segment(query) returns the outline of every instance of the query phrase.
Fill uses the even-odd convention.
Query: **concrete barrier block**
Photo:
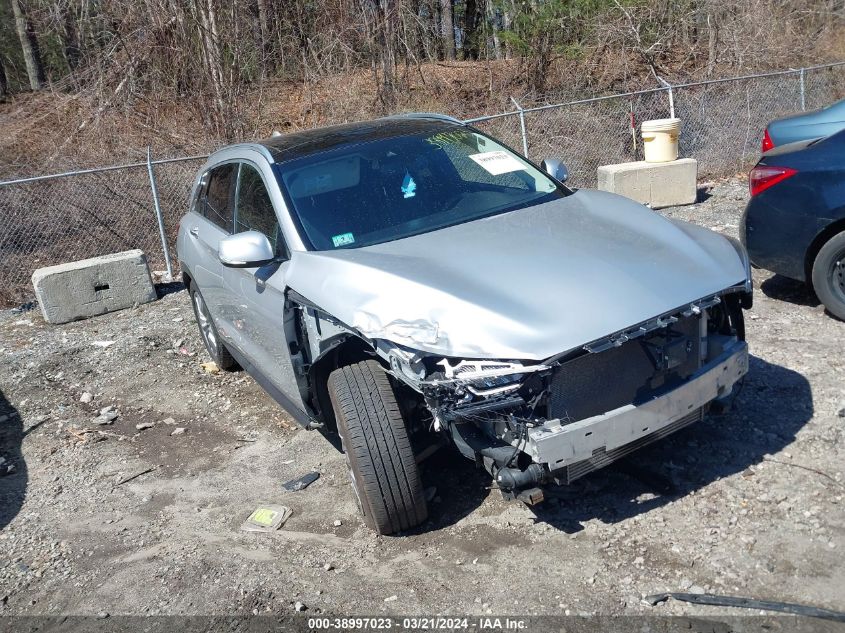
[[[31,277],[37,299],[47,323],[58,324],[91,317],[149,302],[156,300],[156,293],[151,279],[145,254],[138,249],[37,269]]]
[[[691,204],[695,202],[697,195],[697,160],[689,158],[684,158],[664,163],[648,163],[644,161],[598,166],[598,189],[619,194],[655,208]]]

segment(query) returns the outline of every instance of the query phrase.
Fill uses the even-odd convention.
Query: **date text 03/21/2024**
[[[430,617],[418,616],[399,619],[388,617],[352,617],[330,618],[308,618],[308,628],[315,630],[389,630],[393,629],[402,630],[466,630],[470,629],[481,630],[526,630],[527,622],[521,618],[487,616],[474,618],[460,617]]]

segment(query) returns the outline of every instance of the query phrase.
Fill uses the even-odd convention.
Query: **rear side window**
[[[206,190],[209,175],[207,171],[201,177],[198,184],[195,189],[190,202],[190,209],[191,211],[200,215],[204,215],[204,209]]]
[[[233,209],[234,185],[236,180],[238,164],[234,163],[228,163],[217,167],[211,170],[208,175],[208,183],[205,197],[204,214],[207,219],[228,232],[232,232],[233,220]]]
[[[279,224],[270,199],[268,191],[260,174],[254,167],[245,163],[241,166],[236,208],[235,229],[236,233],[253,230],[263,233],[269,240],[277,254],[284,252],[283,244],[279,243]]]

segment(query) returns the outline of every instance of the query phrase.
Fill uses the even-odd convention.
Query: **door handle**
[[[199,228],[200,227],[195,226],[190,229],[189,232],[192,236],[198,236]]]

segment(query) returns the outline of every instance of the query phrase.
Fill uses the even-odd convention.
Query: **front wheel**
[[[196,319],[202,339],[211,358],[221,370],[237,370],[237,363],[221,340],[205,302],[197,287],[191,284],[189,292]]]
[[[328,380],[328,389],[348,465],[351,483],[366,525],[380,534],[389,534],[413,528],[427,519],[427,506],[415,458],[405,424],[387,375],[378,363],[370,360],[339,368],[331,373]]]
[[[817,254],[812,271],[812,284],[817,296],[831,314],[845,321],[845,230],[834,236],[825,243]]]

